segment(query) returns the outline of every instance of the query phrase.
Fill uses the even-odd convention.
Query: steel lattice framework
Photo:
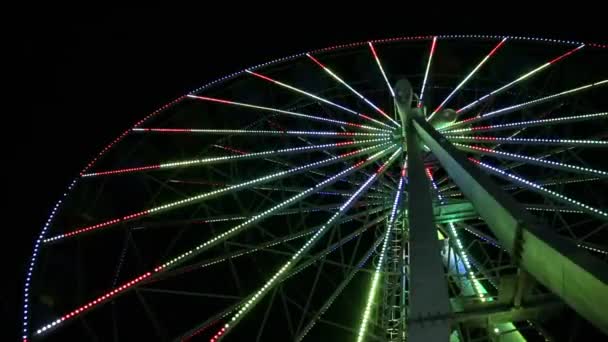
[[[608,232],[606,152],[608,148],[607,45],[522,37],[445,35],[396,38],[330,47],[271,61],[219,79],[167,104],[140,121],[109,144],[81,172],[54,207],[34,247],[24,289],[23,341],[50,340],[224,340],[484,341],[523,341],[537,335],[552,340],[547,321],[569,309],[608,335]]]

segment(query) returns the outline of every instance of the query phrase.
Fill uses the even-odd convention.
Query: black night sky
[[[159,9],[94,10],[52,15],[43,11],[21,13],[19,23],[14,27],[17,46],[14,50],[5,49],[4,54],[13,54],[17,63],[8,70],[17,73],[17,81],[14,85],[18,95],[10,101],[16,104],[16,109],[4,109],[4,152],[4,183],[10,190],[3,195],[8,202],[3,211],[3,250],[10,258],[3,258],[10,268],[3,278],[0,309],[5,318],[3,326],[18,321],[24,268],[35,236],[41,228],[53,203],[79,171],[100,149],[140,118],[165,103],[208,81],[261,62],[298,52],[344,42],[417,34],[449,33],[516,34],[606,42],[606,32],[593,25],[586,30],[573,27],[573,21],[558,20],[547,13],[544,19],[549,25],[541,24],[532,16],[505,16],[499,25],[493,17],[499,9],[488,9],[486,14],[451,17],[447,15],[433,16],[428,12],[404,14],[405,21],[396,16],[386,20],[381,19],[389,10],[338,15],[318,10],[303,14],[298,7],[305,5],[283,3],[284,14],[267,12],[263,14],[234,15],[219,8],[188,9],[168,11]]]

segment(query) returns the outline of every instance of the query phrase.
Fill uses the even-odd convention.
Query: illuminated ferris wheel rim
[[[273,60],[262,64],[256,65],[235,73],[230,74],[211,82],[188,93],[164,105],[139,121],[131,128],[120,135],[104,148],[100,152],[81,172],[79,177],[74,180],[68,187],[67,191],[54,207],[35,244],[34,250],[26,279],[24,309],[25,309],[24,324],[24,340],[27,340],[28,300],[28,294],[30,281],[32,273],[41,244],[48,241],[45,237],[47,230],[60,207],[63,199],[67,196],[77,182],[79,178],[100,175],[95,173],[87,173],[103,155],[126,136],[134,132],[148,130],[153,130],[150,128],[141,128],[141,125],[154,116],[168,109],[186,99],[198,99],[231,102],[224,100],[202,97],[198,94],[208,89],[227,81],[248,73],[260,77],[264,78],[264,76],[256,73],[257,70],[270,66],[294,60],[294,59],[307,57],[318,63],[321,67],[325,67],[313,57],[315,55],[345,49],[364,47],[368,44],[375,56],[374,44],[394,43],[412,41],[426,41],[465,39],[494,40],[498,40],[504,43],[507,40],[515,40],[574,46],[574,50],[579,49],[585,46],[595,48],[604,49],[608,48],[606,44],[584,43],[573,41],[550,39],[520,37],[483,35],[427,35],[425,36],[403,37],[368,41],[328,47]],[[474,140],[470,137],[464,136],[456,136],[452,135],[451,138],[460,139],[454,142],[467,142],[474,141],[482,144],[484,139]],[[129,282],[129,287],[150,276],[150,271]],[[448,134],[458,133],[460,125],[454,125],[455,127],[448,127],[442,128]],[[490,171],[500,174],[501,171],[481,162],[476,163]],[[509,143],[509,140],[503,140],[489,139],[502,143]],[[435,114],[443,106],[442,102],[432,114]],[[573,140],[568,140],[563,143],[576,143],[579,141]],[[137,217],[139,213],[135,213],[127,218],[133,218]],[[553,143],[545,138],[546,141],[539,141],[539,143]],[[387,116],[388,119],[392,121],[398,126],[401,125]],[[49,328],[60,323],[54,322],[49,325]],[[513,177],[507,174],[506,177],[511,177],[517,181],[522,180]],[[599,85],[607,82],[604,80],[596,83]],[[587,115],[601,115],[606,113],[595,113]],[[491,151],[477,149],[479,151],[491,153]],[[376,126],[376,129],[386,129],[386,127],[380,127]],[[499,113],[485,113],[491,116]],[[606,175],[596,173],[595,176],[604,176]],[[501,46],[499,45],[490,54],[490,55]],[[398,152],[391,151],[393,156]],[[467,105],[459,110],[467,109]],[[392,87],[388,86],[392,94]],[[427,67],[427,75],[425,75],[425,84],[428,71]],[[386,77],[382,71],[384,78],[387,82]],[[554,144],[559,144],[559,141],[555,141]],[[585,145],[585,140],[580,142]],[[603,211],[600,215],[606,215]],[[444,102],[445,104],[451,95]],[[595,83],[590,85],[595,87]],[[588,143],[592,145],[596,143]]]

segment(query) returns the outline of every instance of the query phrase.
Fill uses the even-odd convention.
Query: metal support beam
[[[425,173],[422,155],[422,146],[411,122],[411,118],[407,118],[409,122],[406,127],[406,136],[408,156],[409,191],[408,201],[409,249],[410,257],[409,314],[408,327],[409,335],[408,340],[415,342],[424,341],[449,341],[450,327],[449,320],[440,318],[429,322],[424,318],[430,316],[439,317],[450,316],[450,305],[446,279],[444,273],[440,251],[440,246],[435,228],[430,185]],[[402,119],[406,113],[401,113]]]
[[[566,302],[571,307],[605,333],[608,333],[608,317],[605,313],[605,309],[608,305],[608,269],[600,260],[580,251],[575,244],[559,236],[555,233],[539,224],[524,208],[498,186],[485,174],[468,162],[458,150],[423,119],[414,118],[414,126],[425,145],[429,147],[448,173],[464,194],[473,204],[476,210],[485,221],[507,251],[513,254],[518,231],[521,230],[519,258],[519,265],[532,275],[537,280]]]

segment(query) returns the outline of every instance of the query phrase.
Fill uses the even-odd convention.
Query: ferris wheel
[[[34,245],[25,281],[23,312],[23,341],[95,340],[309,341],[520,341],[552,338],[546,323],[568,309],[608,335],[608,272],[607,198],[608,92],[607,45],[526,37],[439,35],[385,39],[330,47],[274,60],[218,79],[171,102],[137,122],[103,149],[81,172],[57,202]]]

